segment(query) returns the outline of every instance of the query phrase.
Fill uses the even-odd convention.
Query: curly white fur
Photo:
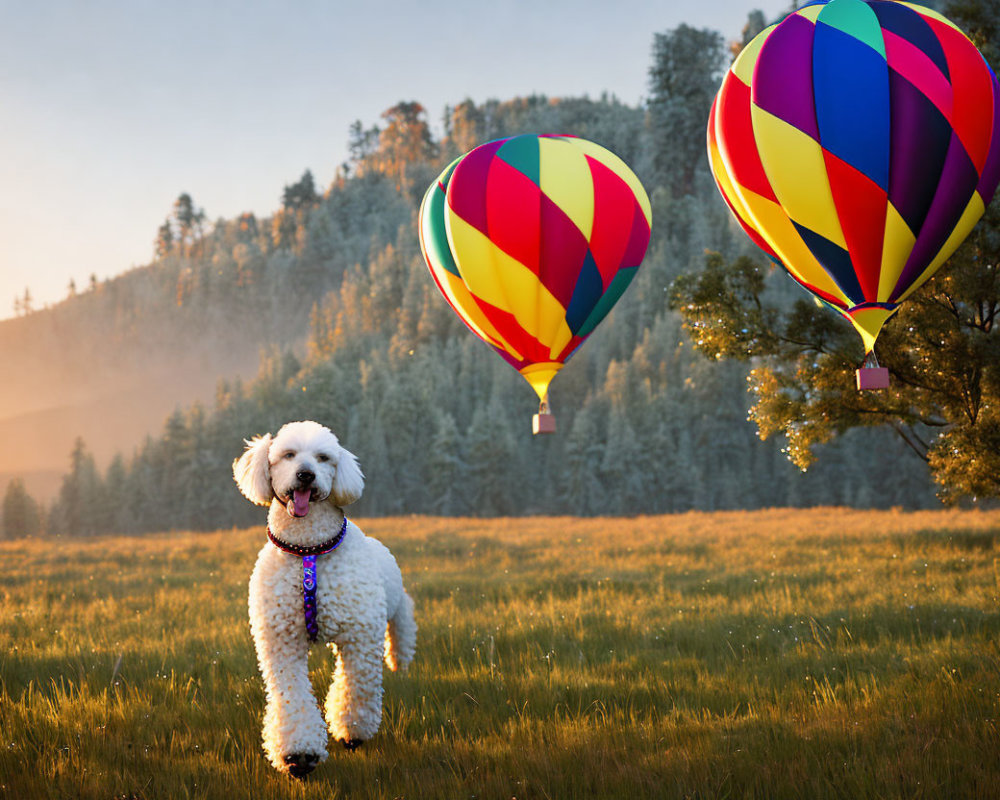
[[[334,678],[325,703],[325,722],[312,694],[307,661],[309,643],[304,622],[301,557],[280,550],[269,542],[261,549],[249,585],[250,626],[268,698],[263,727],[263,748],[274,767],[300,777],[326,758],[328,733],[351,747],[374,736],[380,726],[382,711],[382,660],[391,670],[406,669],[414,656],[417,632],[412,601],[404,589],[400,571],[390,550],[349,522],[344,539],[334,551],[316,558],[318,642],[325,642],[336,655]],[[269,503],[268,523],[274,536],[292,545],[307,546],[325,542],[338,534],[344,518],[340,507],[361,497],[364,479],[356,460],[327,428],[312,421],[286,424],[273,439],[269,434],[248,442],[244,455],[233,464],[234,478],[246,497],[257,504]]]

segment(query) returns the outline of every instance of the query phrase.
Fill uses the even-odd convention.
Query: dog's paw
[[[350,751],[354,751],[364,743],[364,740],[358,739],[350,739],[348,740],[340,740],[343,745],[346,749]]]
[[[283,756],[283,760],[288,767],[288,773],[293,777],[299,779],[303,778],[315,769],[320,760],[320,756],[315,754],[303,753],[295,753]]]

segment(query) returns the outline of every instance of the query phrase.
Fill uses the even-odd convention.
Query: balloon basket
[[[859,391],[870,390],[887,389],[890,385],[888,369],[883,367],[863,367],[856,371],[857,388]]]
[[[539,412],[533,416],[532,430],[534,435],[556,433],[556,427],[555,417],[550,413],[547,392],[539,404]]]
[[[887,389],[890,385],[888,369],[880,366],[874,351],[870,350],[866,354],[863,366],[856,371],[857,390],[861,391],[868,390]]]
[[[555,416],[548,413],[538,413],[533,416],[532,430],[534,435],[556,433],[556,427]]]

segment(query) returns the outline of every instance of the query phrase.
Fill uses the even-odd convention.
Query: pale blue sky
[[[0,319],[13,314],[13,298],[29,286],[37,306],[64,298],[71,277],[82,290],[92,272],[102,279],[150,261],[154,236],[178,194],[187,190],[212,220],[249,211],[266,216],[278,207],[282,188],[310,168],[323,189],[346,154],[347,127],[356,119],[376,124],[382,111],[400,100],[419,100],[437,129],[445,104],[538,93],[556,97],[612,92],[628,104],[645,97],[652,35],[683,23],[716,29],[736,39],[750,9],[761,8],[770,20],[790,3],[776,0],[651,2],[646,0],[516,0],[512,2],[253,0],[246,2],[148,2],[144,0],[57,0],[32,3],[0,0]]]

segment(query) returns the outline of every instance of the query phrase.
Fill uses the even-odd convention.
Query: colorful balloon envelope
[[[833,0],[808,4],[756,36],[733,62],[714,101],[708,125],[708,155],[717,184],[737,220],[756,243],[806,289],[849,319],[860,333],[870,356],[882,325],[913,292],[928,280],[965,238],[982,215],[1000,180],[1000,90],[996,77],[976,48],[955,25],[937,12],[910,3],[887,0]]]
[[[646,252],[650,236],[651,212],[649,200],[637,177],[621,159],[597,144],[572,136],[522,135],[483,144],[451,163],[427,190],[420,211],[420,244],[428,266],[438,288],[463,322],[527,380],[545,406],[550,381],[611,309],[632,280]]]

